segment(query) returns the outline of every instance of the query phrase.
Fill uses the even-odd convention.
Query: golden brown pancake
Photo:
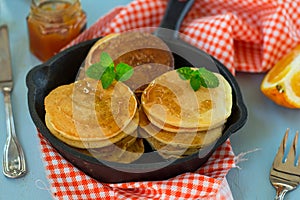
[[[139,128],[139,134],[148,141],[148,142],[153,149],[154,150],[158,152],[162,157],[166,159],[175,158],[181,158],[186,156],[191,155],[198,152],[199,150],[211,147],[216,141],[210,144],[208,144],[205,146],[194,148],[184,148],[180,146],[174,145],[172,142],[168,143],[163,143],[150,135],[143,129],[141,128]]]
[[[67,135],[61,133],[54,129],[50,121],[49,120],[47,113],[46,114],[45,119],[46,125],[50,132],[56,137],[60,140],[69,145],[74,147],[83,149],[96,148],[100,148],[108,146],[118,142],[122,142],[127,136],[137,137],[136,132],[137,124],[138,120],[136,116],[133,119],[133,120],[125,129],[115,136],[107,139],[96,140],[92,138],[81,138],[71,137]]]
[[[103,156],[107,155],[108,154],[113,155],[116,157],[120,157],[123,152],[136,141],[137,137],[137,130],[135,130],[131,135],[127,135],[125,136],[120,140],[114,143],[109,143],[109,145],[98,148],[78,148],[76,149],[86,154],[92,155],[95,154],[103,154]]]
[[[114,144],[101,148],[81,149],[77,149],[83,153],[101,160],[124,163],[129,163],[139,158],[142,154],[144,150],[143,144],[139,144],[141,143],[140,139],[136,138],[137,134],[137,131],[135,131],[134,136],[127,136]]]
[[[122,132],[129,134],[135,130],[137,125],[137,121],[131,121],[136,113],[137,103],[133,93],[131,91],[126,85],[120,82],[115,82],[108,89],[104,90],[101,85],[96,82],[89,82],[81,80],[72,84],[61,86],[51,91],[45,99],[45,106],[47,118],[47,125],[51,124],[51,128],[57,131],[61,138],[66,138],[69,140],[79,142],[79,147],[84,148],[80,145],[80,141],[84,141],[90,148],[102,147],[104,145],[97,146],[97,141],[106,140],[113,138]]]
[[[232,97],[231,88],[229,84],[222,75],[215,73],[218,78],[220,83],[217,88],[206,88],[202,87],[195,92],[191,87],[189,81],[181,79],[175,69],[164,74],[152,81],[144,91],[142,95],[141,101],[143,109],[151,122],[163,130],[165,124],[172,127],[181,127],[184,129],[194,129],[203,130],[218,126],[224,123],[231,113],[232,101]]]
[[[129,80],[125,82],[132,90],[138,93],[142,91],[153,79],[166,72],[170,70],[174,69],[174,61],[173,56],[168,47],[161,39],[149,33],[146,33],[130,31],[125,33],[108,35],[104,37],[95,43],[90,50],[86,58],[85,63],[85,70],[92,64],[99,62],[101,53],[105,52],[109,54],[112,58],[114,62],[115,66],[120,63],[125,63],[133,67],[134,67],[134,74]]]
[[[136,160],[142,156],[144,152],[144,146],[143,139],[141,138],[137,138],[133,145],[129,146],[121,157],[118,161],[118,162],[125,163],[130,163]]]
[[[175,132],[192,133],[200,131],[205,131],[209,128],[210,129],[214,129],[218,127],[224,125],[222,124],[226,123],[226,119],[223,121],[218,122],[220,123],[215,123],[215,124],[208,127],[197,127],[191,128],[179,127],[168,124],[162,122],[157,119],[154,118],[150,115],[148,115],[148,117],[153,125],[157,127],[162,127],[159,129],[163,128],[163,130],[171,132]]]
[[[143,129],[146,133],[153,138],[158,142],[163,144],[168,145],[175,147],[171,150],[174,151],[181,148],[185,149],[190,148],[198,149],[208,145],[216,141],[222,134],[223,126],[222,126],[209,130],[194,132],[170,132],[159,128],[150,123],[145,114],[141,111],[139,113],[140,118],[139,123],[141,128],[138,130]]]

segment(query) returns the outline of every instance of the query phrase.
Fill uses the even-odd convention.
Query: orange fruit
[[[300,108],[300,45],[299,45],[285,56],[277,63],[274,66],[266,75],[263,80],[261,84],[261,91],[269,98],[276,103],[282,106],[290,108]]]

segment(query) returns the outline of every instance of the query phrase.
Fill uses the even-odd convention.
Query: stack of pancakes
[[[115,82],[107,89],[102,88],[101,82],[89,80],[81,80],[68,85],[61,86],[51,91],[45,99],[45,105],[46,113],[45,118],[46,124],[51,133],[59,139],[69,145],[77,148],[81,151],[100,159],[117,162],[129,163],[139,158],[144,151],[143,140],[137,137],[137,129],[139,121],[139,114],[137,111],[137,101],[132,91],[124,84],[120,82]]]
[[[140,113],[140,127],[139,132],[162,157],[167,158],[178,158],[190,155],[206,147],[212,146],[218,139],[221,136],[224,124],[231,113],[232,101],[232,92],[229,84],[222,75],[215,73],[220,83],[218,87],[214,88],[206,88],[202,87],[195,92],[191,87],[189,81],[181,79],[176,71],[174,70],[160,76],[150,83],[141,96],[142,110]]]
[[[159,38],[149,33],[134,31],[130,31],[119,34],[115,33],[104,37],[96,42],[92,47],[89,52],[87,56],[84,64],[84,68],[87,69],[91,65],[99,61],[101,53],[104,52],[108,53],[111,57],[116,67],[120,63],[126,63],[134,68],[134,72],[132,77],[124,83],[138,96],[139,96],[149,83],[154,79],[160,75],[170,70],[174,69],[174,59],[172,54],[168,46]]]
[[[201,88],[195,92],[187,80],[182,80],[174,69],[174,63],[173,56],[166,44],[158,38],[148,33],[136,32],[129,32],[125,33],[109,35],[96,42],[89,52],[84,63],[84,69],[79,75],[77,81],[71,84],[61,86],[51,91],[45,99],[45,108],[46,112],[45,119],[46,125],[52,134],[60,140],[82,152],[102,160],[125,163],[130,163],[138,159],[144,153],[143,137],[163,158],[180,158],[194,153],[215,143],[221,135],[225,123],[231,112],[232,101],[231,88],[227,81],[219,74],[215,73],[220,83],[217,88]],[[107,89],[103,89],[101,82],[87,78],[83,72],[92,64],[99,62],[100,56],[104,51],[112,57],[115,65],[122,62],[134,67],[134,75],[126,82],[115,82]],[[138,103],[137,99],[141,99],[141,109],[138,109]]]
[[[139,122],[139,112],[137,112],[137,99],[135,95],[140,96],[145,87],[156,77],[174,68],[174,63],[173,56],[167,45],[159,38],[149,33],[137,32],[127,32],[120,34],[111,34],[102,38],[95,43],[90,50],[84,62],[84,67],[80,72],[76,82],[72,84],[61,86],[53,90],[45,99],[45,104],[46,114],[45,118],[46,124],[51,133],[59,139],[67,144],[76,148],[82,152],[103,160],[126,163],[132,162],[140,157],[144,151],[143,139],[138,137],[137,129]],[[119,82],[115,82],[107,90],[102,88],[101,83],[86,77],[85,70],[91,65],[100,61],[100,56],[103,52],[108,53],[116,66],[120,63],[124,63],[134,67],[134,74],[130,79],[123,83]]]

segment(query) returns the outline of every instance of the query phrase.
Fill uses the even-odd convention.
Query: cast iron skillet
[[[202,51],[186,43],[178,37],[178,32],[181,22],[193,3],[192,0],[183,1],[175,0],[171,0],[168,5],[167,10],[160,27],[165,29],[158,29],[154,34],[164,40],[173,53],[175,61],[175,68],[186,66],[192,66],[197,67],[204,66],[212,71],[216,71],[223,75],[232,87],[233,102],[232,113],[227,122],[221,138],[209,149],[205,149],[200,152],[184,158],[179,159],[174,162],[170,162],[162,159],[149,149],[146,143],[146,151],[150,152],[137,161],[131,164],[124,164],[101,161],[80,152],[76,149],[62,142],[52,135],[45,125],[44,116],[45,116],[44,101],[45,96],[52,90],[60,85],[67,84],[74,82],[78,71],[88,52],[92,46],[99,38],[81,43],[63,51],[52,58],[45,63],[35,67],[27,74],[26,81],[28,89],[28,101],[30,114],[38,130],[55,149],[64,157],[74,165],[90,176],[102,182],[113,183],[135,181],[146,181],[161,180],[169,178],[185,172],[190,172],[194,171],[207,161],[211,154],[235,132],[241,128],[245,123],[247,119],[247,110],[243,102],[243,98],[238,85],[235,79],[225,66],[213,57]]]

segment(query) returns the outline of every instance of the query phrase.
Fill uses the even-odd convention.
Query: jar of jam
[[[86,27],[86,14],[82,9],[81,4],[79,0],[32,0],[30,14],[26,17],[28,29],[30,50],[36,57],[42,61],[46,61],[47,60],[54,55],[59,52],[60,49],[66,45],[83,31]]]

